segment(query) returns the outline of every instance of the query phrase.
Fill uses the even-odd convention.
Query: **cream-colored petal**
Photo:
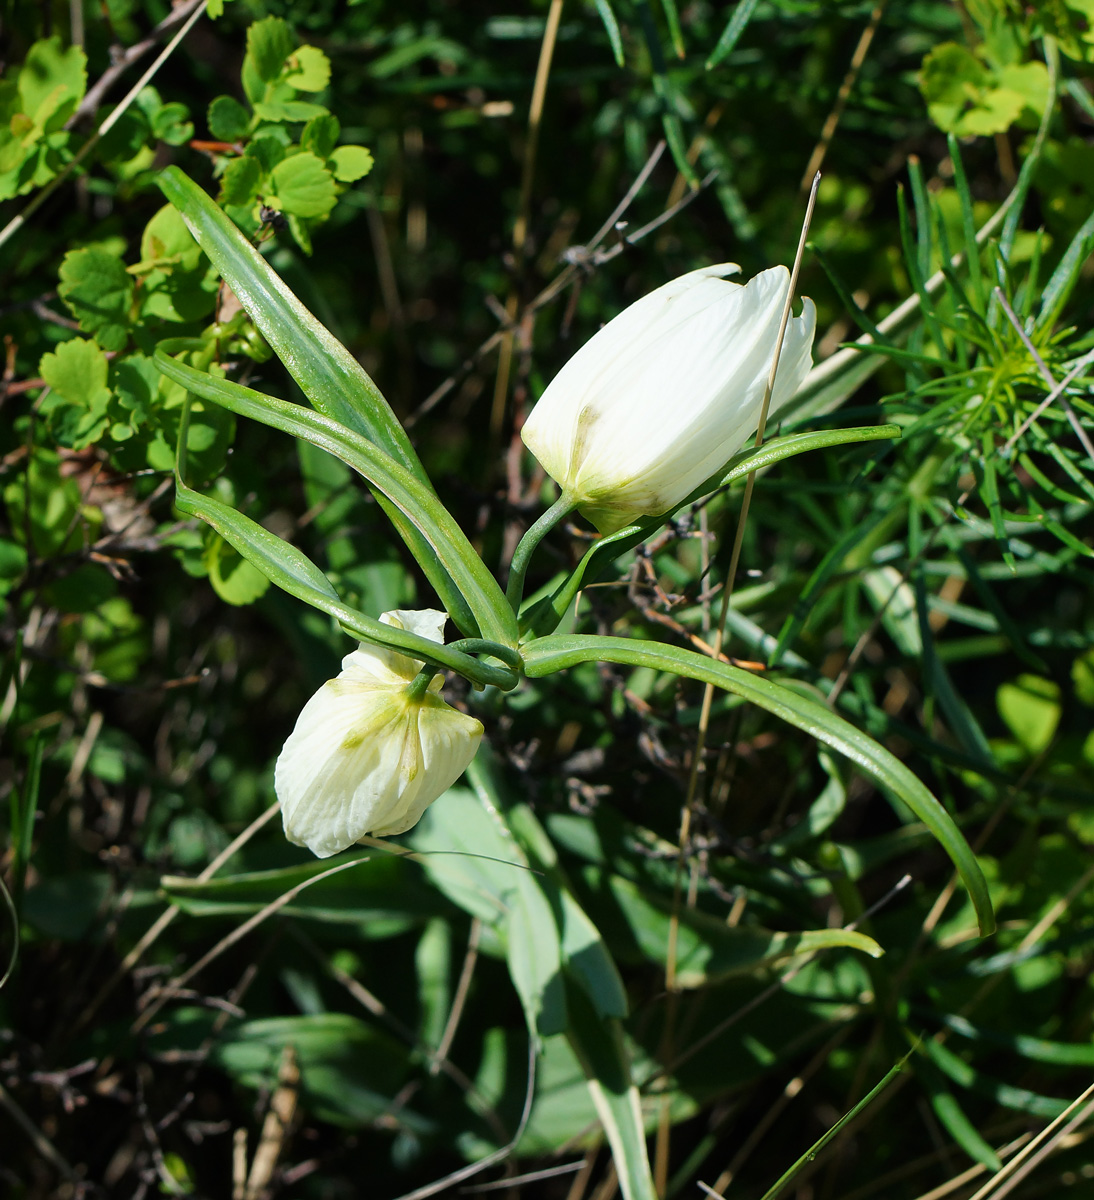
[[[549,472],[602,532],[611,533],[640,515],[653,515],[672,509],[722,467],[756,428],[770,371],[790,276],[785,266],[763,271],[743,286],[721,279],[725,266],[692,273],[652,293],[605,327],[565,365],[543,394],[522,432],[525,442]],[[794,394],[808,369],[815,319],[813,305],[806,300],[801,316],[790,321],[773,397],[772,412]]]
[[[327,857],[349,847],[373,829],[400,820],[402,798],[408,784],[406,743],[409,735],[416,742],[416,706],[406,700],[404,684],[397,689],[369,686],[340,678],[326,683],[306,704],[276,763],[274,788],[281,803],[286,836],[296,844],[308,846],[318,857]]]
[[[413,679],[422,668],[424,663],[396,650],[370,643],[363,643],[342,659],[342,674],[363,681],[371,681],[388,686],[397,686]],[[438,610],[394,610],[383,613],[379,619],[381,623],[416,634],[442,644],[444,640],[443,631],[448,615]]]
[[[456,782],[475,756],[483,733],[483,726],[479,721],[454,709],[437,696],[427,692],[419,709],[417,719],[417,740],[421,756],[421,773],[407,788],[402,798],[398,817],[372,831],[377,836],[393,836],[404,832],[416,824],[428,806]]]

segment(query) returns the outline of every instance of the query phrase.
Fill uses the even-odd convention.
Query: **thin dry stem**
[[[879,0],[872,13],[869,20],[860,37],[846,74],[842,82],[831,110],[822,128],[821,134],[804,171],[800,186],[803,192],[809,187],[815,175],[821,168],[851,93],[883,15],[886,0]]]
[[[120,119],[181,42],[203,13],[207,0],[200,0],[188,18],[159,56],[122,100],[104,120],[102,124],[89,138],[60,173],[26,206],[22,213],[16,215],[0,233],[0,247],[4,244],[27,223],[30,218],[67,179],[88,154]]]
[[[512,324],[518,311],[518,284],[526,245],[539,136],[549,75],[560,23],[563,0],[551,0],[534,81],[525,143],[518,213],[513,232],[513,247],[517,276],[511,285],[506,307],[507,320]],[[513,349],[513,334],[511,329],[502,335],[490,423],[491,436],[495,441],[500,435],[508,392]]]

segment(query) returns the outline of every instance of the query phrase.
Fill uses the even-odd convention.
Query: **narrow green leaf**
[[[778,636],[775,648],[768,660],[770,666],[777,665],[786,649],[794,642],[809,616],[815,602],[832,577],[843,565],[848,555],[857,547],[868,542],[874,532],[889,516],[888,510],[876,509],[860,522],[854,525],[837,540],[825,554],[802,589]]]
[[[684,58],[686,53],[683,37],[683,33],[678,10],[675,0],[661,0],[662,6],[669,28],[670,36],[673,44],[673,48],[678,58]]]
[[[1045,285],[1033,332],[1038,333],[1051,331],[1077,283],[1084,265],[1094,250],[1094,213],[1091,214],[1076,233],[1056,268]]]
[[[618,22],[609,0],[595,0],[596,8],[605,27],[617,66],[622,68],[625,64],[623,45]]]
[[[731,53],[744,32],[758,5],[759,0],[739,0],[727,25],[706,63],[706,70],[712,69]]]
[[[419,561],[431,583],[437,586],[438,568],[454,582],[486,636],[509,647],[517,644],[516,620],[499,587],[449,513],[427,486],[367,439],[302,406],[271,398],[235,383],[200,372],[156,350],[156,363],[164,374],[200,397],[314,444],[341,459],[368,480],[386,500],[385,509],[389,516],[406,518],[395,523],[400,533],[409,528],[416,536],[408,544],[414,553],[419,545],[425,548]]]
[[[480,684],[511,688],[517,680],[514,671],[482,663],[456,649],[377,621],[344,604],[322,572],[301,552],[255,522],[219,500],[200,494],[177,480],[176,507],[205,521],[244,557],[255,565],[277,586],[335,618],[349,631],[363,640],[397,649],[430,664],[451,669]]]
[[[41,771],[45,743],[42,733],[36,733],[30,743],[25,771],[20,785],[12,787],[9,798],[10,814],[11,854],[10,877],[12,881],[12,898],[15,908],[19,908],[23,892],[26,874],[32,852],[36,811],[38,807]]]
[[[888,750],[823,705],[782,684],[676,646],[611,637],[571,635],[546,637],[529,643],[523,649],[527,676],[540,677],[592,660],[653,668],[708,683],[740,696],[843,754],[885,789],[901,799],[926,826],[951,858],[972,898],[982,937],[994,931],[995,921],[987,885],[976,859],[952,818],[922,782]]]
[[[911,1052],[908,1053],[850,1110],[831,1127],[802,1155],[795,1162],[763,1196],[760,1200],[775,1200],[806,1164],[812,1162],[818,1154],[839,1132],[874,1100],[896,1077],[904,1067]]]
[[[15,968],[18,957],[20,942],[20,924],[19,917],[12,895],[0,877],[0,896],[2,896],[6,918],[10,921],[11,933],[11,947],[4,973],[0,978],[0,990],[6,984]]]
[[[915,575],[915,608],[922,649],[924,675],[929,693],[936,699],[960,745],[970,755],[988,767],[995,765],[989,742],[967,703],[959,693],[938,655],[929,619],[928,597],[924,573],[920,568]]]
[[[427,485],[429,481],[407,436],[376,385],[348,350],[309,312],[227,216],[193,181],[173,165],[156,177],[160,187],[182,215],[191,232],[316,409],[378,445]]]
[[[982,311],[984,307],[985,296],[973,209],[973,200],[965,171],[957,137],[952,132],[947,134],[947,141],[954,172],[954,183],[960,201],[965,254],[969,269],[971,287]]]
[[[1069,1103],[1064,1100],[1045,1096],[1001,1082],[980,1072],[941,1043],[928,1039],[921,1043],[921,1048],[939,1070],[960,1087],[993,1100],[1002,1107],[1014,1109],[1032,1116],[1053,1119],[1066,1109]]]
[[[1062,1043],[1020,1034],[1003,1033],[975,1026],[964,1017],[954,1014],[946,1014],[941,1017],[945,1025],[959,1035],[972,1041],[979,1042],[991,1047],[1005,1049],[1031,1061],[1068,1067],[1094,1068],[1094,1046],[1089,1043]]]
[[[599,1018],[582,990],[570,986],[567,996],[571,1019],[566,1032],[571,1046],[586,1076],[591,1095],[611,1150],[624,1200],[658,1200],[649,1163],[639,1091],[632,1079],[622,1028],[618,1020]]]
[[[916,1067],[917,1074],[927,1091],[934,1114],[953,1139],[970,1158],[986,1167],[989,1171],[998,1171],[1002,1164],[994,1149],[987,1143],[965,1113],[957,1099],[946,1085],[944,1077],[929,1060],[920,1059]]]

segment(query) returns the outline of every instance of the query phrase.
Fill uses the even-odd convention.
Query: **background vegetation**
[[[0,1026],[0,1181],[11,1196],[403,1197],[494,1154],[470,1185],[543,1170],[521,1194],[606,1200],[618,1185],[586,1079],[614,1068],[588,1059],[603,1032],[580,995],[512,980],[517,947],[542,946],[516,919],[525,885],[586,915],[625,981],[625,1045],[661,1194],[760,1197],[880,1081],[887,1086],[784,1184],[798,1198],[1092,1196],[1088,1083],[1093,1060],[1094,426],[1090,389],[1094,167],[1091,2],[575,0],[507,7],[475,0],[238,0],[234,3],[9,4],[0,95],[0,314],[3,320],[0,555],[5,898]],[[802,455],[757,478],[725,651],[827,703],[906,760],[960,823],[988,876],[1000,931],[984,941],[945,856],[911,813],[811,740],[728,696],[703,713],[701,687],[649,670],[587,665],[500,696],[447,689],[486,724],[490,750],[404,841],[414,859],[368,849],[337,858],[361,864],[296,891],[325,868],[267,824],[273,761],[301,706],[351,646],[331,621],[275,590],[211,530],[171,508],[181,392],[153,367],[159,340],[197,336],[234,377],[291,400],[300,395],[155,186],[171,162],[212,192],[308,306],[363,362],[406,424],[437,488],[491,568],[501,568],[552,492],[518,440],[521,419],[566,357],[625,304],[686,269],[732,259],[746,275],[793,257],[812,173],[824,170],[799,288],[819,305],[818,370],[783,431],[897,422],[902,439]],[[189,479],[302,547],[362,612],[437,602],[374,503],[342,464],[255,423],[196,409]],[[581,593],[575,628],[709,648],[740,505],[738,486],[689,511]],[[551,535],[530,587],[575,564],[590,536],[580,520]],[[125,95],[192,15],[193,26],[129,104]],[[1004,1168],[1064,1111],[1026,1175]],[[885,950],[877,959],[847,945],[852,927]],[[868,332],[874,350],[838,350]]]

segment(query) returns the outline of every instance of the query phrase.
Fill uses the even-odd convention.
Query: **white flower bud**
[[[674,508],[730,460],[757,427],[790,280],[785,266],[765,270],[743,286],[721,278],[740,269],[733,263],[699,269],[674,280],[627,307],[575,353],[543,393],[521,431],[524,442],[548,472],[602,533],[615,532],[641,515],[656,515]],[[769,411],[773,414],[794,395],[810,368],[815,322],[815,306],[805,298],[802,313],[788,323]]]
[[[324,684],[306,704],[284,746],[275,766],[275,791],[281,803],[286,837],[322,858],[338,853],[368,835],[389,836],[402,833],[416,824],[427,807],[457,780],[475,756],[484,729],[479,721],[447,705],[439,694],[443,678],[437,674],[420,697],[408,690],[423,664],[401,653],[363,643],[343,659],[340,675]],[[383,614],[380,621],[442,643],[446,614],[434,610],[398,611]]]

